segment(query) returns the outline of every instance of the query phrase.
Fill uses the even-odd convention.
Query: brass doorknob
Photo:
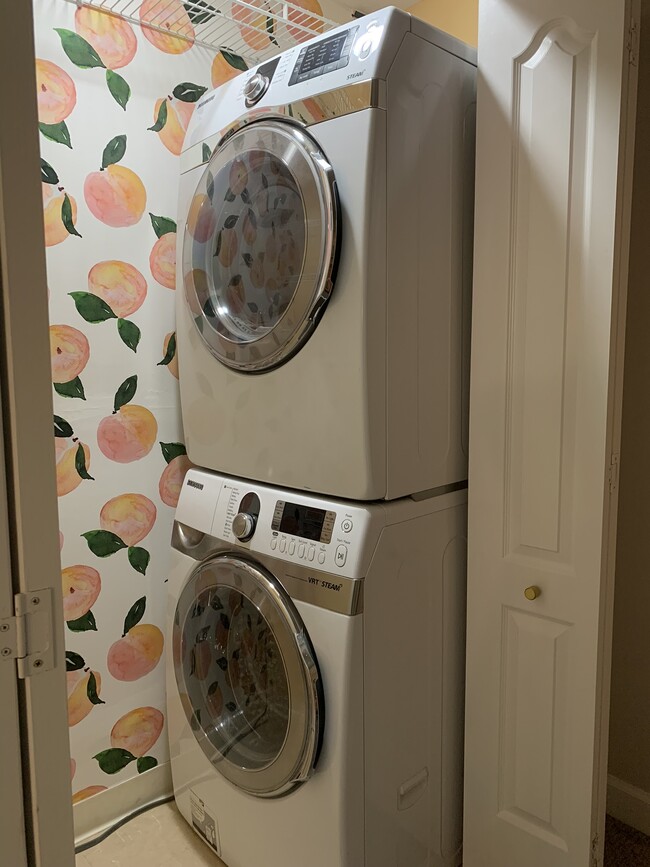
[[[541,591],[539,587],[535,586],[530,586],[525,589],[524,592],[525,597],[530,601],[534,601],[536,599],[541,595]]]

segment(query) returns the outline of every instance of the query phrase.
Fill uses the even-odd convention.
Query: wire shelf
[[[77,6],[88,7],[112,14],[149,30],[214,50],[224,49],[244,57],[250,65],[254,65],[332,28],[339,24],[287,0],[67,0]]]

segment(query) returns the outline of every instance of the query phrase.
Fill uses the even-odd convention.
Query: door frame
[[[1,660],[12,668],[20,723],[23,823],[29,867],[73,867],[74,848],[67,713],[63,618],[54,455],[50,360],[48,353],[48,302],[41,192],[38,181],[39,149],[32,3],[12,4],[0,12],[0,77],[12,82],[11,123],[0,123],[0,367],[6,479],[6,514],[0,501],[0,546],[11,569],[1,588],[3,602],[16,593],[25,594],[25,603],[50,607],[49,647],[39,642],[37,658],[23,660],[24,677],[17,678],[17,661]],[[15,760],[9,782],[17,788],[19,780]],[[17,831],[15,825],[3,839],[5,845]],[[0,701],[4,704],[10,694],[3,691]],[[13,792],[5,801],[14,800]]]

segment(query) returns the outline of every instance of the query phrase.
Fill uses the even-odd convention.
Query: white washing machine
[[[461,842],[466,490],[427,499],[361,505],[288,491],[192,469],[184,482],[174,526],[169,592],[167,658],[168,722],[175,798],[181,813],[229,867],[452,867],[460,863]]]
[[[347,24],[292,49],[207,94],[199,101],[188,131],[181,167],[177,329],[182,413],[189,456],[200,466],[278,485],[360,500],[391,499],[466,479],[468,368],[474,149],[475,51],[398,9],[390,8]]]

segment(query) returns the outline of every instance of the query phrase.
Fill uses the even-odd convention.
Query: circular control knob
[[[255,531],[256,520],[254,516],[244,512],[239,512],[233,520],[232,525],[233,532],[237,539],[244,542],[249,540],[253,535]]]
[[[259,101],[267,90],[269,86],[270,82],[269,78],[260,73],[256,73],[248,79],[243,90],[246,106],[250,107]]]

